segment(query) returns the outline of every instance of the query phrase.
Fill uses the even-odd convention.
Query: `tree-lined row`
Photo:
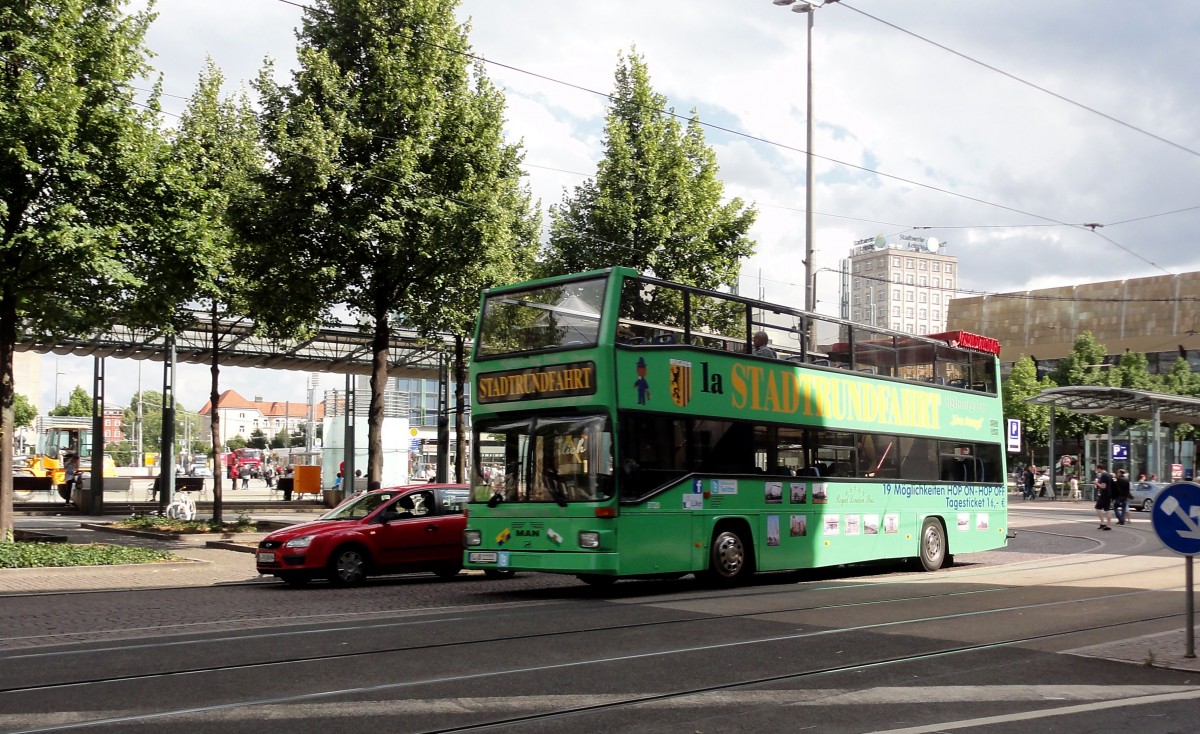
[[[711,288],[736,283],[739,262],[754,246],[745,235],[756,214],[737,199],[725,202],[714,156],[694,118],[686,126],[660,111],[666,100],[652,92],[646,67],[636,55],[620,58],[597,176],[565,195],[542,242],[540,208],[521,181],[522,146],[504,138],[504,97],[469,56],[468,27],[455,21],[456,2],[441,0],[314,0],[297,32],[299,61],[289,83],[278,84],[268,64],[253,85],[255,94],[222,95],[222,72],[209,63],[179,120],[165,121],[157,91],[142,97],[135,87],[153,73],[144,40],[152,12],[125,13],[122,0],[31,0],[0,7],[0,231],[0,403],[4,415],[0,454],[0,538],[11,539],[13,390],[12,355],[18,336],[50,343],[116,323],[170,332],[185,326],[189,308],[199,303],[218,317],[253,320],[261,332],[282,342],[302,338],[338,309],[346,309],[373,337],[367,475],[379,479],[382,459],[381,432],[389,337],[399,327],[455,337],[456,382],[465,379],[464,345],[473,328],[481,288],[543,274],[624,264]],[[211,403],[217,404],[223,334],[213,318]],[[214,491],[214,520],[222,517],[221,477]],[[464,407],[460,387],[456,406],[461,424]],[[458,457],[467,456],[460,431]]]

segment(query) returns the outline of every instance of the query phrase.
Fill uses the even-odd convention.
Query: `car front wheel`
[[[363,583],[366,579],[368,567],[368,560],[364,552],[356,547],[348,546],[336,550],[330,561],[328,571],[328,577],[331,582],[340,586],[353,586]]]

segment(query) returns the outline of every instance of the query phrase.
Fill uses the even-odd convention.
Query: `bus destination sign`
[[[591,361],[541,367],[485,373],[477,376],[475,398],[482,404],[507,402],[531,399],[542,399],[596,394],[595,364]]]

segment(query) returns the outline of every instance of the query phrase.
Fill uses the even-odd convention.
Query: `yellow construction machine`
[[[51,425],[38,437],[36,452],[29,457],[23,465],[14,468],[15,476],[50,477],[52,486],[64,500],[71,501],[70,489],[66,484],[66,465],[71,456],[79,456],[78,473],[85,474],[91,472],[92,440],[92,430],[90,426],[72,425]],[[105,454],[103,461],[103,477],[117,477],[115,462]]]

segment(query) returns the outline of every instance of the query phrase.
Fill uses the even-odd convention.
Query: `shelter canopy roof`
[[[1027,399],[1030,404],[1050,406],[1074,412],[1139,420],[1155,420],[1170,423],[1187,423],[1200,425],[1200,399],[1196,398],[1115,387],[1091,386],[1067,386],[1047,389]]]

